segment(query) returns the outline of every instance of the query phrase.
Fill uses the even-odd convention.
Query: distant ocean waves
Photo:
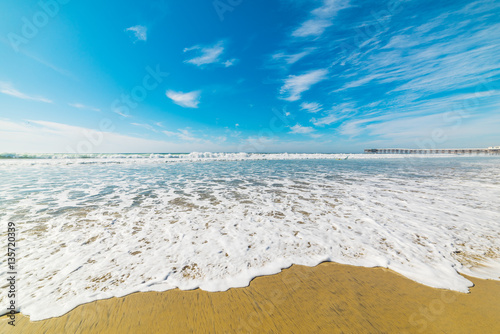
[[[134,153],[126,154],[101,153],[89,154],[66,154],[62,153],[56,154],[32,154],[0,153],[0,160],[8,160],[15,159],[20,160],[24,159],[65,160],[77,160],[81,159],[104,160],[122,160],[126,159],[131,160],[141,159],[175,161],[190,161],[213,160],[229,161],[242,160],[303,160],[318,159],[333,160],[350,158],[353,159],[377,159],[402,158],[407,156],[399,154],[387,154],[383,155],[371,154],[324,154],[292,153],[224,153],[202,152],[195,152],[191,153],[144,153],[138,154]],[[433,158],[451,155],[412,155],[412,157],[422,157]]]
[[[58,153],[38,153],[40,154],[32,153],[21,154],[19,153],[0,153],[0,159],[144,159],[167,158],[176,158],[186,154],[174,154],[170,153],[162,154],[154,153],[156,154],[147,153],[149,154],[120,154],[104,153],[82,154]]]

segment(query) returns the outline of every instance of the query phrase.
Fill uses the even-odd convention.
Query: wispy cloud
[[[355,116],[356,112],[354,103],[345,102],[334,106],[329,110],[324,113],[326,115],[317,119],[315,118],[311,119],[312,123],[317,126],[324,126],[332,124],[332,123],[348,119]]]
[[[277,61],[284,61],[286,65],[290,65],[294,64],[303,58],[307,56],[312,53],[312,52],[315,49],[311,49],[311,48],[304,51],[292,54],[287,54],[283,52],[279,52],[272,55],[272,60]]]
[[[319,19],[310,19],[302,24],[301,27],[294,31],[292,35],[296,37],[316,36],[321,35],[327,27],[331,26],[332,24],[329,20]]]
[[[124,31],[131,32],[136,41],[147,41],[147,27],[142,25],[137,25],[128,28]]]
[[[10,83],[0,82],[0,93],[22,99],[35,101],[47,103],[52,103],[54,102],[50,100],[43,97],[38,96],[34,96],[28,95],[19,91],[13,87]]]
[[[239,61],[236,59],[229,59],[231,60],[226,60],[226,61],[222,63],[225,67],[230,67],[236,64]]]
[[[218,64],[223,66],[228,67],[235,65],[238,59],[222,59],[222,56],[225,50],[224,43],[223,41],[219,41],[213,45],[209,46],[203,46],[197,45],[187,48],[182,51],[185,53],[194,53],[198,56],[184,61],[186,62],[200,67],[211,64]]]
[[[83,141],[89,143],[89,134],[94,138],[102,138],[91,142],[83,153],[143,153],[166,152],[188,152],[219,151],[230,152],[236,150],[236,145],[221,142],[220,137],[213,140],[191,138],[189,130],[179,130],[178,138],[183,140],[168,141],[148,139],[111,132],[103,132],[94,129],[60,123],[38,120],[30,120],[22,122],[16,122],[0,118],[0,152],[24,153],[68,153],[77,152],[78,144]]]
[[[122,117],[128,118],[133,117],[130,114],[119,111],[121,110],[117,108],[111,110],[113,111],[113,112],[121,116]]]
[[[100,112],[101,110],[101,109],[89,106],[79,103],[69,103],[68,105],[75,108],[82,109],[90,110]]]
[[[415,94],[415,98],[431,93],[462,89],[472,86],[479,81],[487,79],[500,73],[499,67],[500,63],[496,56],[500,51],[500,35],[496,32],[500,30],[500,24],[477,24],[471,25],[472,21],[466,19],[461,11],[446,13],[445,18],[441,15],[420,25],[409,26],[386,37],[387,40],[378,40],[379,47],[368,50],[358,49],[350,58],[356,58],[356,66],[345,71],[343,77],[347,79],[339,91],[370,85],[392,84],[392,92]],[[446,18],[446,23],[442,22]]]
[[[311,121],[314,125],[318,126],[322,126],[329,125],[339,120],[339,118],[337,115],[333,114],[329,114],[329,115],[322,117],[318,119],[315,118],[311,119]]]
[[[148,124],[136,123],[129,123],[132,125],[143,128],[150,131],[158,132],[154,127]]]
[[[289,132],[292,134],[307,134],[311,133],[315,131],[312,127],[307,127],[299,125],[301,124],[297,124],[294,126],[290,127],[291,131]]]
[[[328,72],[326,69],[318,69],[305,73],[301,75],[291,75],[286,79],[284,80],[284,84],[281,88],[280,93],[283,97],[281,98],[288,101],[296,101],[300,99],[302,93],[310,89],[314,85],[326,79]]]
[[[322,105],[316,102],[303,102],[301,105],[301,109],[311,113],[316,113],[322,110]]]
[[[198,104],[200,103],[200,98],[201,92],[199,91],[194,91],[185,93],[183,92],[179,92],[171,90],[166,91],[166,96],[171,99],[174,103],[185,108],[198,108]]]
[[[356,139],[391,140],[411,143],[415,136],[429,137],[436,128],[448,129],[450,141],[447,145],[460,142],[460,130],[450,129],[450,124],[443,123],[442,115],[448,111],[458,110],[478,119],[476,123],[462,118],[464,132],[473,133],[472,124],[484,124],[479,118],[494,120],[500,103],[498,78],[500,74],[500,34],[500,24],[492,18],[493,9],[500,8],[497,1],[476,1],[467,6],[453,5],[455,10],[448,8],[444,11],[434,5],[427,15],[409,17],[394,15],[389,19],[381,17],[382,23],[369,24],[373,18],[367,15],[354,19],[350,29],[359,33],[352,35],[340,24],[335,27],[339,35],[348,36],[345,42],[356,45],[347,53],[343,54],[340,39],[330,42],[323,39],[309,43],[317,47],[316,54],[331,55],[329,71],[331,79],[321,87],[332,87],[329,95],[317,100],[325,105],[331,103],[334,108],[319,110],[310,121],[316,127],[335,127],[338,135]],[[316,109],[305,102],[300,107],[306,111]],[[338,104],[342,100],[350,102]],[[470,137],[472,142],[480,142]]]
[[[176,137],[180,139],[180,140],[192,142],[195,141],[199,141],[200,139],[195,137],[188,129],[178,129],[177,132],[165,130],[161,132],[170,137]]]
[[[78,79],[74,74],[67,70],[59,67],[51,63],[37,55],[30,53],[23,49],[20,49],[20,53],[21,53],[32,59],[37,62],[47,67],[56,72],[74,80],[78,80]],[[0,41],[1,43],[1,39],[0,37]]]
[[[427,148],[438,147],[445,147],[449,148],[460,147],[470,147],[475,144],[470,142],[467,138],[481,137],[486,142],[493,143],[500,139],[500,135],[498,131],[500,124],[500,118],[497,114],[484,117],[471,116],[462,118],[460,123],[457,123],[455,119],[451,122],[447,113],[437,113],[432,115],[408,117],[404,117],[376,122],[368,124],[362,129],[358,127],[351,125],[345,129],[355,135],[359,134],[360,129],[364,131],[370,136],[384,139],[397,145],[404,143],[409,147]],[[432,134],[436,133],[440,133],[438,137]]]
[[[483,121],[489,117],[493,125],[500,122],[500,118],[495,109],[500,107],[499,90],[487,90],[474,93],[453,94],[449,96],[409,102],[405,106],[405,112],[401,112],[397,106],[382,106],[389,110],[383,113],[375,112],[371,115],[362,115],[345,119],[338,129],[340,134],[351,137],[366,135],[376,138],[384,138],[406,140],[411,147],[415,146],[415,137],[427,138],[437,131],[443,132],[446,128],[446,134],[454,136],[453,142],[458,142],[461,137],[460,129],[472,133],[472,124],[484,123],[485,135],[494,135],[491,131],[487,133],[486,128],[491,129],[491,125],[485,126],[488,122]],[[474,122],[466,121],[474,118]]]
[[[310,17],[305,21],[296,29],[292,32],[292,36],[297,37],[307,37],[312,36],[316,37],[322,35],[325,30],[329,27],[333,25],[333,19],[339,10],[349,7],[348,1],[342,0],[324,0],[323,5],[315,9],[310,13]]]
[[[105,140],[100,140],[92,141],[92,145],[87,148],[85,153],[100,152],[133,152],[168,151],[169,143],[160,141],[142,139],[111,132],[102,132],[93,129],[60,123],[38,120],[31,120],[21,123],[0,120],[0,127],[3,129],[0,133],[0,152],[39,152],[43,153],[52,152],[62,153],[66,152],[69,153],[77,151],[78,143],[84,141],[88,141],[87,137],[90,133],[93,138],[105,138]]]

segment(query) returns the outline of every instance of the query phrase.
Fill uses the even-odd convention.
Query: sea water
[[[293,264],[313,266],[325,260],[360,266],[389,268],[417,282],[433,287],[467,292],[472,283],[459,274],[498,280],[500,275],[500,157],[446,156],[287,154],[233,154],[194,153],[186,155],[166,154],[142,155],[2,155],[0,161],[0,231],[2,248],[7,247],[7,223],[14,222],[17,228],[17,309],[36,320],[62,315],[80,304],[139,291],[163,291],[175,288],[218,291],[247,286],[253,277],[275,273]],[[0,306],[3,311],[8,306],[7,261],[3,255],[0,267]]]

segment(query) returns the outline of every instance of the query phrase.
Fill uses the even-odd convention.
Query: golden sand
[[[188,291],[173,290],[161,293],[137,293],[124,297],[98,301],[80,306],[63,316],[37,322],[30,322],[28,317],[18,314],[15,327],[9,326],[5,316],[0,319],[0,333],[259,333],[500,333],[500,282],[470,278],[475,284],[470,294],[465,294],[430,288],[407,279],[389,270],[378,268],[363,268],[331,263],[323,263],[313,268],[294,266],[276,275],[255,278],[248,287],[213,293],[198,290]]]

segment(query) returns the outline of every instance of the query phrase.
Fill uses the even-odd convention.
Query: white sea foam
[[[458,273],[484,278],[499,279],[500,273],[500,159],[492,157],[429,157],[422,159],[398,155],[350,155],[348,160],[336,161],[348,155],[236,154],[193,153],[176,157],[163,156],[122,158],[118,156],[81,159],[5,159],[0,161],[0,217],[3,227],[10,220],[18,225],[19,299],[20,311],[36,320],[58,316],[83,303],[139,291],[162,291],[174,288],[217,291],[246,286],[254,276],[276,273],[293,263],[312,266],[326,260],[368,267],[380,266],[392,269],[413,280],[434,287],[466,292],[472,283]],[[6,288],[0,290],[0,301],[3,311],[7,301]],[[0,279],[6,283],[7,267],[2,263]],[[181,160],[186,163],[163,163]]]

